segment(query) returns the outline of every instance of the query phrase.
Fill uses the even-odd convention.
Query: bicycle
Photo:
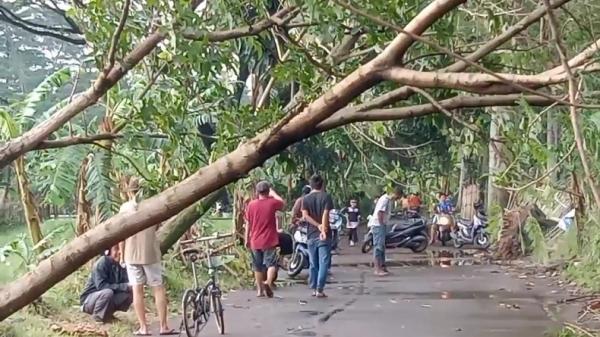
[[[221,300],[222,292],[219,287],[216,275],[217,268],[223,264],[218,258],[213,261],[209,245],[207,240],[205,254],[210,278],[206,285],[202,288],[200,288],[196,271],[196,262],[201,252],[196,248],[188,248],[183,250],[183,255],[189,255],[189,259],[191,263],[194,281],[194,288],[185,290],[182,300],[183,318],[183,323],[187,337],[197,337],[200,332],[208,322],[211,313],[215,314],[216,322],[219,334],[223,335],[225,332],[224,312]]]

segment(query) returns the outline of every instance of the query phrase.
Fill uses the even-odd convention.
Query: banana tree
[[[4,141],[20,136],[23,130],[29,128],[35,120],[41,104],[43,104],[46,98],[64,85],[71,77],[71,70],[67,67],[52,74],[43,81],[30,93],[25,96],[23,100],[14,103],[8,106],[0,107],[0,140]],[[27,226],[33,245],[38,247],[38,250],[43,250],[43,245],[37,245],[43,238],[41,226],[42,221],[27,172],[26,165],[26,159],[24,155],[17,158],[14,163],[15,174],[16,174],[20,197]]]

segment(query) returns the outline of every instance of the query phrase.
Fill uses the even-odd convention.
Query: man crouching
[[[80,302],[83,312],[92,315],[95,321],[105,323],[114,319],[113,314],[117,311],[127,311],[131,305],[133,300],[132,290],[128,283],[128,279],[126,269],[119,264],[120,251],[118,245],[114,245],[110,250],[108,254],[101,257],[95,264],[86,287],[80,297]]]

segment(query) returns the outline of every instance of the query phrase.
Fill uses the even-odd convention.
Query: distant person
[[[126,264],[129,282],[132,286],[133,290],[133,299],[134,307],[140,328],[133,334],[144,336],[149,334],[144,301],[144,284],[152,288],[160,324],[160,335],[176,335],[180,333],[168,328],[167,315],[167,298],[162,276],[161,253],[158,240],[156,236],[157,224],[141,231],[128,238],[123,244],[124,260]],[[122,205],[119,213],[124,214],[130,214],[135,212],[138,208],[137,195],[140,191],[140,184],[138,178],[132,177],[127,184],[126,191],[129,200]]]
[[[447,217],[452,234],[455,230],[454,220],[451,215],[454,211],[454,208],[451,202],[447,199],[447,194],[440,192],[438,195],[438,202],[435,207],[434,212],[434,216],[430,232],[431,239],[430,240],[430,245],[434,244],[437,240],[439,229],[440,217]]]
[[[393,205],[393,202],[402,198],[405,195],[400,187],[396,187],[392,194],[384,194],[378,199],[372,216],[370,220],[369,226],[372,227],[373,239],[374,257],[375,275],[380,276],[385,276],[389,274],[385,261],[385,251],[386,247],[385,243],[385,239]]]
[[[408,197],[407,199],[408,203],[408,210],[411,211],[419,213],[421,209],[422,203],[420,196],[421,195],[417,192],[415,193],[411,193]]]
[[[360,210],[358,207],[358,203],[356,199],[352,199],[349,206],[343,209],[342,212],[347,215],[348,222],[346,227],[348,228],[349,232],[349,246],[355,246],[356,243],[358,243],[358,233],[357,229],[360,222],[361,217]]]
[[[302,202],[305,196],[311,192],[311,187],[307,185],[308,186],[304,186],[302,190],[302,194],[295,202],[292,209],[292,224],[293,228],[291,228],[292,233],[295,229],[295,227],[299,225],[302,220]]]
[[[103,256],[95,263],[88,281],[80,297],[80,303],[83,312],[91,315],[95,321],[105,323],[114,319],[113,314],[117,311],[127,312],[133,301],[133,296],[131,287],[128,282],[126,269],[119,264],[120,254],[119,245],[115,245]]]
[[[326,281],[331,261],[331,245],[332,233],[329,224],[329,213],[333,208],[333,201],[330,195],[324,191],[324,180],[320,175],[316,174],[310,178],[311,193],[305,196],[303,201],[302,207],[303,219],[309,223],[307,234],[310,266],[309,279],[309,285],[314,297],[323,298],[327,297],[324,291]]]
[[[246,230],[245,235],[246,245],[251,249],[252,253],[253,266],[257,288],[257,297],[273,297],[273,289],[277,274],[278,259],[277,248],[279,244],[279,236],[276,213],[284,208],[285,202],[271,187],[269,183],[265,181],[261,181],[256,186],[256,191],[259,197],[253,200],[248,204],[245,215],[246,221]]]

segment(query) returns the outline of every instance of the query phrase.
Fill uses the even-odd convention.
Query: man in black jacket
[[[93,316],[94,319],[99,322],[106,322],[114,318],[113,315],[115,311],[127,311],[131,305],[133,300],[132,290],[128,283],[128,279],[126,269],[119,264],[120,251],[118,245],[116,245],[110,249],[109,254],[101,257],[95,264],[88,282],[83,292],[80,297],[80,303],[84,312]]]

